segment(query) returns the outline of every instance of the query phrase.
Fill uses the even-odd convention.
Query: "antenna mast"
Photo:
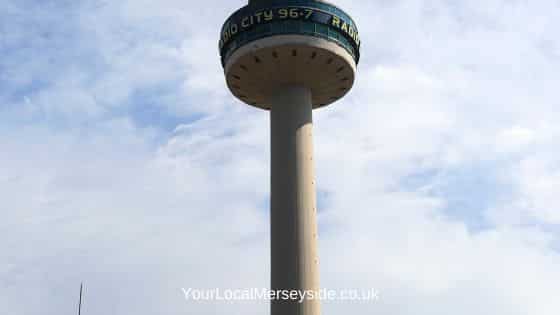
[[[82,300],[83,284],[82,282],[80,285],[79,305],[78,306],[78,315],[81,315],[81,310]]]

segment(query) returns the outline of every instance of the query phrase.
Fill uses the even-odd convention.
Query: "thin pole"
[[[81,311],[82,299],[83,283],[81,283],[80,286],[80,293],[79,300],[78,315],[81,315]]]

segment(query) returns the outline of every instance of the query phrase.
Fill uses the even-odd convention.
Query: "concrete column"
[[[271,224],[271,289],[276,290],[308,290],[319,291],[319,272],[317,242],[318,236],[316,214],[316,200],[313,153],[312,124],[312,107],[311,90],[301,87],[287,87],[279,90],[271,96]],[[307,300],[300,304],[296,301],[286,301],[278,300],[271,303],[271,315],[320,315],[320,304],[318,300]]]

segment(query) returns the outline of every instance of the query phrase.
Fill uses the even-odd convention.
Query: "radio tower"
[[[353,86],[356,70],[360,55],[360,41],[356,25],[350,16],[330,2],[317,0],[250,0],[248,4],[232,14],[222,28],[220,43],[220,53],[228,87],[235,97],[249,105],[270,111],[271,131],[271,290],[294,290],[319,292],[319,272],[317,242],[318,238],[312,131],[312,110],[329,105],[344,96]],[[320,315],[320,304],[318,299],[306,299],[302,304],[295,300],[272,299],[271,306],[271,315]]]

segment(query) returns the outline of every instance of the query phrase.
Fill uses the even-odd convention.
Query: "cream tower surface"
[[[343,97],[351,88],[355,80],[356,68],[360,55],[360,41],[357,27],[350,16],[330,2],[313,0],[253,0],[230,16],[225,22],[221,32],[220,53],[228,87],[235,96],[246,104],[270,111],[271,133],[271,289],[277,291],[319,292],[319,264],[317,246],[318,237],[312,130],[312,110],[330,104]],[[320,315],[320,304],[318,299],[305,299],[302,304],[298,300],[272,299],[271,304],[271,315]]]

